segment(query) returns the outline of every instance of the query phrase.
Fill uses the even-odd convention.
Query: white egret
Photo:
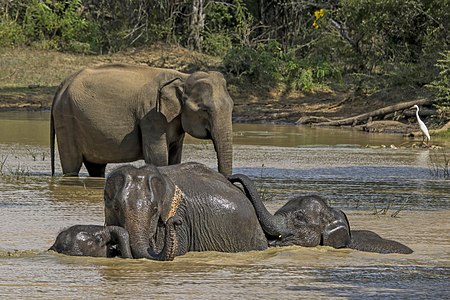
[[[415,105],[412,107],[416,109],[416,117],[419,124],[421,130],[423,134],[423,138],[422,143],[424,142],[425,138],[427,138],[427,144],[426,142],[427,146],[430,140],[430,137],[428,129],[424,122],[420,119],[419,114],[419,107],[416,105]]]

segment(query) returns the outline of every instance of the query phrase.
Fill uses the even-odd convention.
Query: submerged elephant
[[[54,97],[51,112],[50,126],[52,175],[54,174],[55,140],[56,135],[63,174],[77,177],[83,162],[90,175],[104,177],[106,164],[128,162],[144,159],[146,163],[162,166],[180,163],[184,136],[186,132],[196,138],[212,140],[217,156],[219,172],[230,176],[232,169],[232,116],[233,102],[226,88],[226,81],[220,72],[196,72],[190,75],[173,70],[123,64],[110,64],[91,68],[85,68],[71,75],[62,82]]]
[[[128,231],[119,226],[82,225],[75,225],[66,229],[59,233],[54,243],[49,249],[66,255],[79,256],[106,257],[112,257],[133,258],[130,246]],[[161,252],[167,255],[163,258],[158,258],[162,260],[174,260],[172,248],[177,246],[173,243],[176,226],[181,224],[180,218],[176,217],[171,217],[167,222],[165,230],[166,240],[164,241],[165,249]],[[154,259],[158,259],[154,253],[149,253],[149,255],[154,255]]]
[[[158,167],[149,164],[139,168],[129,165],[120,167],[109,174],[105,186],[105,221],[106,225],[122,226],[129,232],[131,252],[134,258],[146,258],[162,260],[185,254],[189,251],[207,251],[236,252],[267,249],[268,245],[265,235],[259,223],[253,207],[251,203],[240,189],[231,183],[221,174],[210,169],[200,163],[186,163],[177,165]],[[169,219],[179,217],[174,234],[168,238],[165,228]]]
[[[242,185],[247,196],[252,202],[261,225],[267,236],[270,246],[285,246],[289,245],[316,246],[320,245],[329,246],[336,248],[350,248],[362,251],[382,253],[396,253],[409,254],[413,252],[410,248],[396,241],[384,239],[377,234],[367,230],[350,230],[350,225],[346,215],[341,211],[328,206],[325,200],[318,196],[303,196],[297,197],[289,201],[272,215],[265,207],[260,198],[252,181],[246,176],[242,174],[236,174],[229,177],[229,180],[234,183],[238,182]]]
[[[66,229],[59,233],[54,243],[49,249],[63,254],[77,256],[110,257],[115,257],[132,258],[129,242],[128,232],[124,228],[116,226],[84,225],[75,225]]]

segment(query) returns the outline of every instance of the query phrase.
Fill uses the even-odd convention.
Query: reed
[[[432,176],[436,178],[450,179],[450,159],[446,154],[442,148],[442,153],[440,157],[438,157],[434,155],[430,156],[430,161],[429,170]]]
[[[8,155],[2,155],[0,159],[0,175],[4,175],[3,170],[5,166],[6,161],[8,157]]]

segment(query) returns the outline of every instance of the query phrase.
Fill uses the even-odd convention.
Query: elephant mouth
[[[271,247],[291,246],[296,245],[295,238],[293,234],[289,233],[282,236],[281,235],[277,237],[273,236],[270,236],[266,235],[266,237],[268,241],[268,245]]]

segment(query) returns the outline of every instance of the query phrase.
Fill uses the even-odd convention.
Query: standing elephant
[[[128,233],[124,228],[116,226],[82,225],[75,225],[59,233],[54,243],[49,249],[63,254],[77,256],[110,257],[114,257],[119,256],[125,258],[132,258],[129,241]]]
[[[232,116],[233,102],[226,88],[226,81],[220,72],[196,72],[191,75],[168,69],[154,68],[141,65],[109,64],[96,67],[83,69],[65,79],[59,87],[54,97],[51,112],[51,129],[50,135],[52,170],[52,176],[55,171],[54,163],[55,133],[57,140],[63,174],[67,176],[77,176],[83,162],[90,176],[104,177],[106,164],[128,162],[143,159],[148,163],[160,166],[176,164],[181,162],[183,140],[186,132],[196,138],[212,140],[217,154],[218,170],[225,175],[230,175],[232,171]]]
[[[177,165],[158,167],[149,164],[139,168],[130,165],[122,166],[110,173],[106,181],[104,197],[105,201],[105,225],[123,226],[128,232],[130,237],[130,247],[134,258],[146,258],[164,260],[168,257],[182,255],[190,251],[208,251],[235,252],[266,249],[268,245],[265,235],[259,223],[253,206],[242,191],[231,183],[221,174],[210,169],[200,163],[186,163]],[[164,229],[167,225],[168,219],[178,217],[175,233],[169,238]],[[168,248],[173,253],[166,253]]]
[[[236,174],[229,177],[229,180],[234,183],[241,183],[247,196],[252,202],[261,225],[267,236],[270,246],[285,246],[289,245],[316,246],[320,245],[329,246],[336,248],[350,248],[362,251],[382,253],[396,253],[409,254],[413,252],[410,248],[398,242],[381,238],[378,234],[367,230],[350,230],[350,225],[345,214],[341,211],[328,206],[325,200],[318,196],[313,195],[309,196],[300,196],[290,200],[273,215],[266,209],[260,198],[252,181],[246,176],[242,174]]]

